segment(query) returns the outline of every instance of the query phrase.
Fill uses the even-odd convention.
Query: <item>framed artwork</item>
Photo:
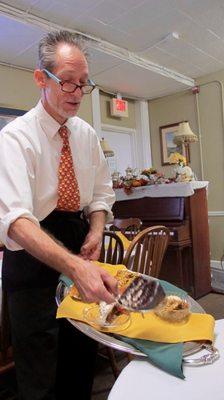
[[[5,108],[1,107],[0,108],[0,130],[7,124],[17,117],[18,116],[22,115],[27,112],[26,111],[18,109]]]
[[[177,152],[181,154],[186,157],[186,150],[184,145],[180,144],[178,145],[174,143],[174,135],[178,128],[180,122],[179,122],[172,124],[159,127],[160,131],[161,155],[161,161],[162,165],[170,165],[169,160],[169,156],[173,153]]]

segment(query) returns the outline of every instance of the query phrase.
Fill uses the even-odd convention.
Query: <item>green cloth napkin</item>
[[[183,343],[167,344],[169,343],[159,343],[147,340],[138,339],[134,339],[119,335],[114,335],[119,339],[125,342],[130,344],[142,352],[147,355],[148,359],[156,366],[173,375],[182,379],[186,378],[184,377],[182,370],[183,348]],[[180,296],[186,296],[187,293],[181,289],[165,281],[159,280],[164,290],[168,294],[174,294]],[[62,274],[59,279],[68,287],[74,284],[69,278]]]
[[[153,342],[148,340],[134,339],[118,335],[116,335],[117,338],[131,345],[139,350],[143,353],[147,355],[149,361],[158,367],[172,375],[184,379],[185,377],[183,374],[182,369],[183,347],[183,343],[170,344],[166,343],[161,343]]]
[[[66,276],[62,274],[61,274],[59,278],[59,281],[63,282],[67,287],[69,287],[73,285],[74,284],[72,280]]]

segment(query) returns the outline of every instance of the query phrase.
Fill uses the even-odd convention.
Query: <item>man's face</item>
[[[60,85],[53,80],[46,77],[46,84],[43,93],[42,102],[47,112],[61,124],[63,124],[68,118],[76,115],[78,111],[83,95],[81,90],[77,88],[74,93],[67,93],[62,91]],[[63,81],[69,81],[78,85],[85,84],[88,79],[88,67],[86,59],[79,49],[66,44],[62,44],[57,48],[56,57],[56,66],[52,72],[54,74]]]

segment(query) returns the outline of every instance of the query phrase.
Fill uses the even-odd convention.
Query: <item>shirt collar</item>
[[[36,106],[38,118],[40,123],[41,127],[45,133],[49,138],[53,138],[58,132],[58,131],[61,126],[45,109],[42,104],[41,99]],[[69,121],[66,121],[65,125],[69,128]]]

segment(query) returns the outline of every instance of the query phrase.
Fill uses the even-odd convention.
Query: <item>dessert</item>
[[[102,325],[109,324],[113,324],[113,323],[118,316],[122,314],[127,314],[127,312],[123,309],[116,303],[108,304],[106,302],[102,301],[99,303],[100,313],[100,322]]]
[[[188,302],[184,299],[182,299],[178,296],[174,295],[170,295],[165,297],[165,298],[162,302],[158,304],[154,311],[156,315],[163,319],[173,322],[179,322],[184,320],[189,316],[190,312],[190,308]]]
[[[127,270],[118,270],[117,274],[115,275],[115,279],[117,279],[118,283],[118,288],[119,294],[122,294],[131,283],[136,277],[140,275],[138,273]]]

